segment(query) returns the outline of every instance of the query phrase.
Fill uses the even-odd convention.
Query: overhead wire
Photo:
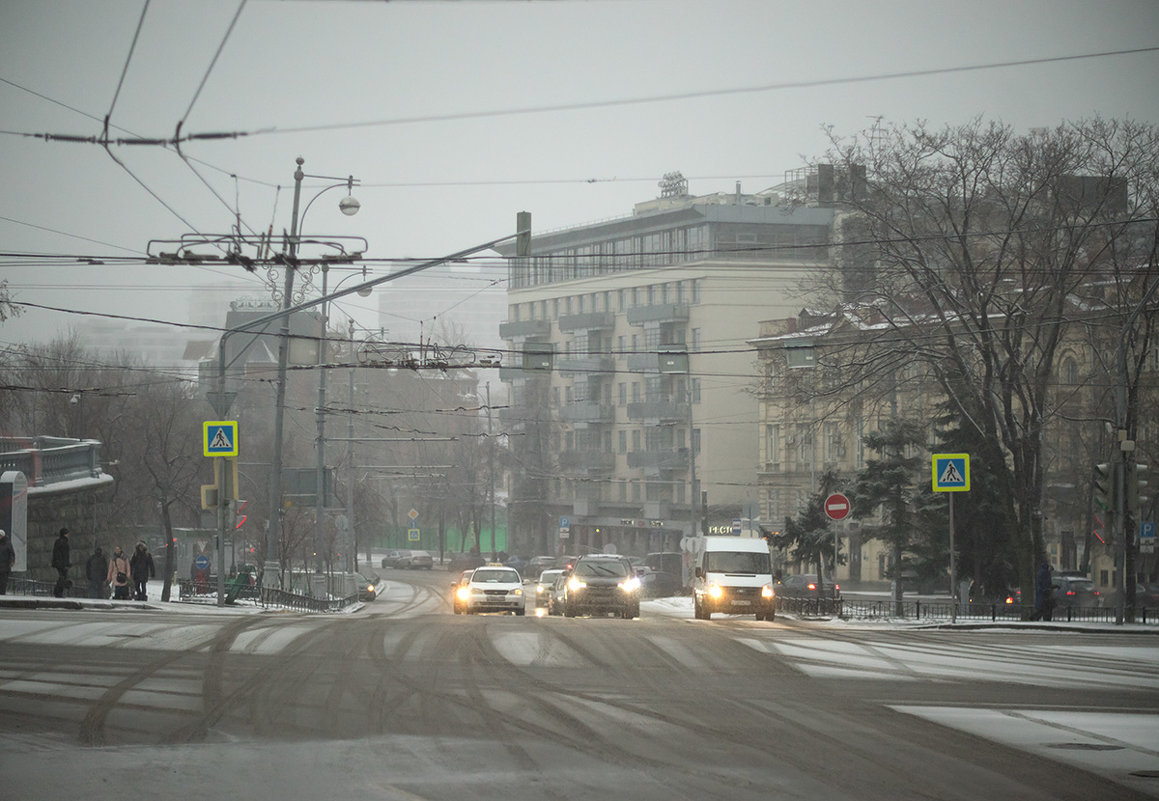
[[[562,112],[679,101],[734,95],[762,93],[843,85],[1028,66],[1149,53],[1159,51],[1159,45],[1064,55],[877,73],[866,75],[850,75],[831,78],[776,82],[751,86],[701,90],[626,98],[574,102],[515,108],[411,116],[359,122],[331,123],[280,128],[272,127],[241,131],[194,133],[182,135],[181,141],[208,140],[277,134],[304,133],[423,123]],[[172,139],[151,139],[103,141],[99,138],[43,133],[4,132],[49,140],[109,145],[142,144],[175,144]]]

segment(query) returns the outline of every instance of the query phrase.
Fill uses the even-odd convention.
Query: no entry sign
[[[850,504],[848,498],[842,494],[838,493],[834,493],[827,497],[824,504],[824,509],[827,516],[834,520],[841,520],[848,516],[850,509]]]

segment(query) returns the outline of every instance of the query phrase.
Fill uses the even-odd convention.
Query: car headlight
[[[772,599],[775,595],[774,588],[770,585],[767,584],[762,587],[761,591],[761,595],[763,599]]]
[[[520,596],[523,594],[523,590],[520,588],[514,588],[516,589],[512,590],[512,594],[517,595],[515,596]]]
[[[459,600],[465,601],[469,599],[471,591],[469,586],[462,586],[457,589],[456,594]]]
[[[708,589],[708,593],[712,598],[717,599],[721,598],[723,594],[722,588],[714,583],[709,585]]]
[[[641,583],[638,577],[633,576],[618,585],[621,590],[628,593],[634,593],[640,588]]]
[[[536,593],[538,594],[542,594],[546,592],[546,588],[542,585],[541,584],[536,586]]]
[[[373,592],[374,590],[374,585],[372,584],[368,584],[366,588],[367,592]]]
[[[568,580],[568,589],[574,592],[587,587],[586,582],[574,577],[573,577]]]

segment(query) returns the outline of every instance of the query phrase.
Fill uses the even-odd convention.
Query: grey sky
[[[365,236],[374,258],[439,256],[511,233],[517,210],[531,210],[537,231],[629,214],[633,203],[656,196],[661,174],[680,169],[695,193],[765,189],[827,147],[823,125],[850,135],[882,115],[886,122],[960,122],[978,114],[1002,119],[1021,129],[1097,114],[1159,122],[1159,52],[796,88],[747,89],[1159,46],[1159,4],[1152,2],[816,2],[636,0],[593,2],[247,2],[227,38],[239,1],[174,0],[151,3],[118,93],[144,3],[138,0],[3,0],[0,9],[0,151],[4,188],[0,201],[0,250],[104,256],[141,254],[150,239],[174,239],[189,231],[226,232],[234,222],[232,205],[253,230],[288,230],[294,158],[302,155],[307,173],[358,177],[362,213],[346,219],[334,207],[344,192],[332,191],[310,209],[304,232]],[[0,273],[18,300],[84,311],[102,311],[184,322],[188,318],[181,294],[241,273],[237,268],[18,265],[0,257]],[[97,135],[109,110],[112,136],[171,137],[182,119],[182,133],[245,132],[247,137],[185,143],[183,150],[224,202],[171,150],[145,146],[111,148],[141,183],[94,144],[49,142],[15,133]],[[0,326],[0,345],[45,338],[76,323],[76,315],[31,311]],[[365,325],[376,325],[377,299],[354,299],[343,306]],[[464,293],[478,292],[486,282],[464,282]],[[494,115],[541,107],[554,111]],[[314,180],[303,198],[327,184]],[[461,300],[449,289],[447,306]]]

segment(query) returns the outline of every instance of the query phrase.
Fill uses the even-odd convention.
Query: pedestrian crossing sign
[[[970,491],[970,479],[969,454],[961,453],[957,454],[932,454],[932,488],[934,492]]]
[[[203,440],[204,448],[204,455],[208,457],[236,457],[238,453],[238,441],[237,437],[238,425],[236,421],[206,421],[203,425],[204,436]]]

